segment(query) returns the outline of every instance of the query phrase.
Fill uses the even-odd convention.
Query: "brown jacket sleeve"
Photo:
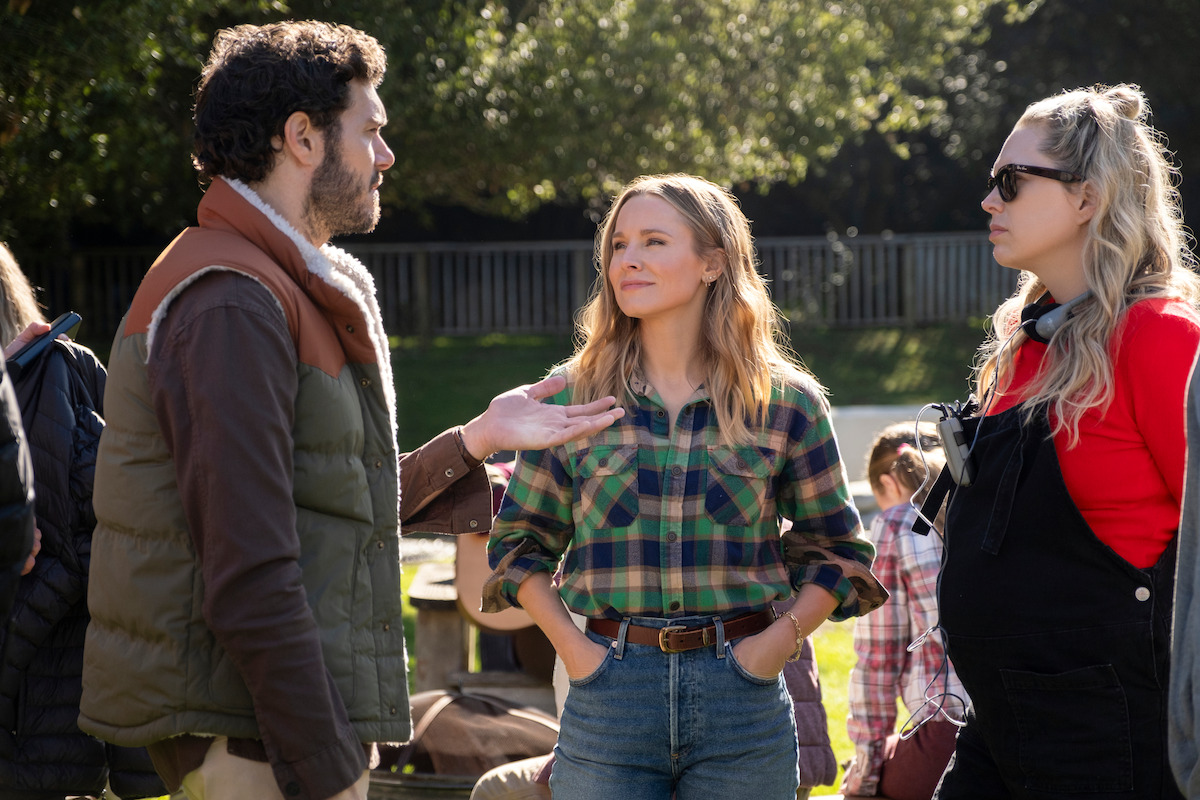
[[[157,416],[176,466],[177,480],[205,584],[204,620],[235,665],[252,696],[259,731],[281,792],[288,797],[327,798],[355,783],[367,766],[366,756],[350,725],[344,702],[325,668],[319,635],[302,582],[292,480],[294,398],[297,387],[296,355],[282,312],[272,297],[258,282],[229,271],[203,276],[174,300],[156,335],[147,371]]]
[[[448,534],[483,533],[490,530],[492,514],[492,494],[490,482],[483,466],[469,466],[455,441],[455,428],[442,433],[418,449],[401,456],[401,520],[403,533],[423,532]]]

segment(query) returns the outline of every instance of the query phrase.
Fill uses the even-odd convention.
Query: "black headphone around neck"
[[[1025,306],[1022,311],[1020,327],[1031,340],[1047,345],[1053,336],[1072,315],[1075,306],[1093,295],[1090,290],[1085,290],[1083,293],[1064,303],[1042,303],[1049,296],[1049,292],[1043,293],[1036,301]]]

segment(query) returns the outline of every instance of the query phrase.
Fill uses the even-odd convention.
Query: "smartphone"
[[[16,380],[24,369],[41,355],[53,341],[63,334],[73,337],[81,321],[81,316],[73,311],[68,311],[56,318],[52,323],[49,331],[40,335],[6,359],[6,367],[12,380]]]

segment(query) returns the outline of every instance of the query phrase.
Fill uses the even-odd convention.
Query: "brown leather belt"
[[[670,626],[659,628],[629,624],[626,635],[626,641],[635,644],[656,646],[666,653],[677,653],[714,645],[716,641],[716,625],[700,627]],[[772,609],[768,608],[761,611],[748,614],[723,622],[724,638],[728,641],[760,632],[774,622],[775,615]],[[587,628],[596,633],[614,639],[618,637],[621,623],[608,619],[588,619]]]

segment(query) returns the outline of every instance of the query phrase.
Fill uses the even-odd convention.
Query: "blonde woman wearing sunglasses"
[[[1198,284],[1163,139],[1148,123],[1149,106],[1138,88],[1122,85],[1065,92],[1031,105],[1016,124],[995,162],[982,208],[991,216],[990,237],[998,264],[1022,271],[1017,292],[996,310],[991,337],[982,345],[976,377],[980,414],[963,422],[972,478],[953,488],[948,510],[939,608],[951,658],[973,702],[937,798],[1180,798],[1167,762],[1166,694],[1174,569],[1185,458],[1184,390],[1199,341]]]

